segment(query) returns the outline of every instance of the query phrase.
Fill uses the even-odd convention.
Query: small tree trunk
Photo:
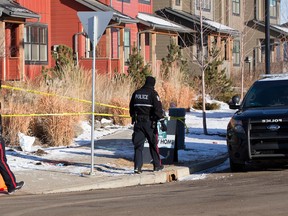
[[[205,87],[205,72],[204,59],[203,44],[204,46],[203,31],[203,23],[202,6],[202,0],[200,0],[200,29],[201,47],[201,61],[202,79],[202,109],[203,127],[203,131],[206,136],[208,134],[207,130],[206,115],[206,110]]]

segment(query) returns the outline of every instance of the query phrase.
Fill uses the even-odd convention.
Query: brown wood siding
[[[249,13],[245,10],[243,1],[240,1],[240,15],[233,15],[232,8],[228,13],[229,17],[228,19],[228,23],[224,23],[228,26],[238,30],[238,31],[243,32],[245,28],[245,22],[244,17],[246,13]],[[231,3],[227,6],[230,8],[232,7],[232,2],[229,2]]]
[[[222,13],[222,0],[213,0],[215,1],[215,5],[216,5],[214,8],[215,12],[214,10],[214,17],[215,21],[220,22],[218,23],[222,23],[223,16]]]
[[[255,16],[255,6],[254,1],[245,1],[245,19],[246,21],[253,20]]]
[[[163,1],[159,0],[154,0],[153,9],[155,11],[162,9],[166,7],[172,7],[171,4],[171,0],[167,0]]]
[[[195,0],[183,0],[182,5],[183,10],[189,13],[190,13],[194,14],[195,12]]]
[[[157,60],[161,60],[163,58],[167,56],[168,52],[167,46],[170,44],[170,36],[164,35],[157,35],[156,50],[156,52]]]

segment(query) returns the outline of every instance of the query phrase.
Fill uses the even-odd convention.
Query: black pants
[[[9,165],[7,164],[7,160],[5,150],[5,144],[3,139],[1,137],[0,142],[1,142],[0,149],[0,174],[1,174],[4,181],[9,191],[15,188],[16,186],[16,181],[15,177],[13,173],[10,169]]]
[[[143,152],[145,140],[147,139],[149,146],[150,151],[153,162],[154,167],[158,167],[161,165],[161,161],[159,153],[158,144],[158,132],[156,127],[152,127],[152,123],[153,122],[148,119],[138,119],[134,125],[134,132],[132,136],[132,141],[134,145],[134,168],[137,169],[141,169],[143,165]]]

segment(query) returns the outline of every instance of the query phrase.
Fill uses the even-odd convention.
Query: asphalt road
[[[25,196],[17,195],[1,195],[0,200],[1,212],[1,216],[60,216],[65,215],[74,216],[78,215],[125,216],[134,215],[141,216],[194,215],[213,216],[254,215],[269,216],[273,215],[282,216],[287,215],[288,197],[288,169],[280,168],[260,169],[252,169],[247,172],[241,173],[232,173],[228,170],[221,173],[210,174],[207,178],[200,180],[175,182],[159,185],[142,186],[105,190],[98,190],[85,192],[57,194]]]

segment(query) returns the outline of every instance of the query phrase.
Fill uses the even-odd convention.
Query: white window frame
[[[234,40],[233,45],[233,65],[236,66],[240,66],[240,57],[241,53],[240,46],[241,45],[240,40]]]
[[[277,0],[270,0],[270,17],[273,18],[277,18]]]
[[[211,0],[202,0],[202,10],[207,11],[211,11]],[[197,10],[200,10],[200,0],[197,0],[196,3]]]
[[[240,15],[240,0],[232,0],[232,14],[235,15]]]
[[[25,26],[24,31],[24,42],[25,62],[27,64],[39,64],[39,65],[48,63],[48,29],[47,25],[37,24],[30,24]]]

